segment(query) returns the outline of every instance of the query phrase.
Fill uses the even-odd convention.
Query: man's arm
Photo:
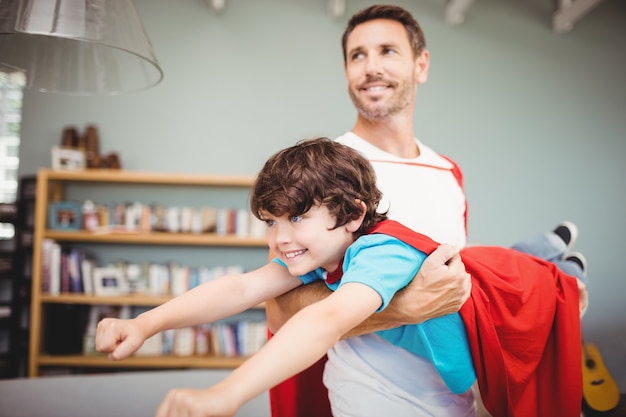
[[[408,324],[420,323],[429,319],[458,311],[469,296],[471,287],[471,281],[466,271],[457,249],[449,245],[440,245],[424,262],[417,274],[408,286],[396,294],[388,307],[384,311],[375,314],[348,333],[343,337],[351,337]],[[331,292],[323,282],[319,281],[297,288],[266,303],[268,325],[271,331],[275,332],[292,316],[301,309],[328,296]]]

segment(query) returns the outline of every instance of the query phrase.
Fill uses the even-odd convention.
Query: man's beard
[[[406,78],[399,83],[389,83],[395,90],[393,95],[386,104],[381,104],[381,101],[370,102],[370,101],[361,100],[357,94],[350,87],[348,90],[351,99],[354,105],[362,116],[368,119],[382,119],[391,116],[400,112],[409,106],[412,100],[414,99],[413,94],[414,88],[410,78]],[[373,82],[383,80],[380,78],[372,78],[367,79],[367,82]]]

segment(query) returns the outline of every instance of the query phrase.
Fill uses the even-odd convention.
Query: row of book
[[[49,205],[48,222],[51,229],[73,230],[112,231],[116,230],[146,232],[154,231],[158,232],[185,233],[214,233],[220,235],[235,235],[243,238],[247,237],[260,238],[265,238],[265,224],[256,218],[246,209],[205,207],[199,208],[174,206],[170,207],[157,204],[148,205],[139,202],[123,203],[94,203],[89,200],[83,203],[68,201],[60,201]]]
[[[253,355],[264,345],[267,339],[267,329],[265,320],[256,320],[244,319],[231,322],[220,322],[198,326],[165,331],[155,335],[148,339],[135,354],[142,356],[157,356],[164,355],[187,356],[224,356],[228,357]],[[148,310],[144,307],[114,306],[92,306],[88,323],[85,333],[83,351],[84,355],[97,354],[94,343],[97,323],[105,317],[132,318]]]
[[[72,293],[103,296],[138,294],[156,296],[168,295],[177,296],[196,286],[222,276],[238,274],[244,272],[244,268],[238,265],[232,266],[206,266],[196,267],[178,264],[174,262],[164,263],[153,262],[140,264],[121,262],[100,266],[81,248],[63,248],[56,240],[44,239],[42,249],[42,274],[41,289],[43,293],[54,295],[65,293]]]

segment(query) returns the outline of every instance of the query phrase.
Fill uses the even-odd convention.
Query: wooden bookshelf
[[[96,199],[98,183],[122,187],[132,184],[136,185],[200,187],[204,190],[231,188],[246,190],[252,186],[254,178],[247,176],[202,175],[138,172],[106,170],[62,171],[42,169],[37,174],[37,196],[35,208],[35,226],[33,242],[33,270],[31,308],[29,359],[29,377],[40,375],[41,368],[50,367],[93,368],[232,368],[238,366],[246,358],[240,357],[208,356],[135,356],[119,362],[113,362],[103,355],[51,355],[44,352],[42,346],[46,323],[43,316],[44,306],[57,304],[79,305],[157,306],[171,299],[170,295],[159,296],[135,295],[101,296],[69,293],[57,295],[44,294],[41,290],[42,278],[42,243],[46,238],[59,242],[116,245],[165,245],[174,247],[191,246],[237,248],[257,248],[262,250],[268,247],[265,239],[243,238],[232,235],[220,235],[213,233],[197,233],[138,232],[106,229],[94,231],[79,230],[73,231],[50,230],[47,226],[47,216],[49,203],[63,200],[65,186],[70,183],[85,183],[92,187]],[[256,309],[263,309],[264,305],[258,305]]]

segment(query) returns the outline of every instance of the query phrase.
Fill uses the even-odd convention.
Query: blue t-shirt
[[[377,311],[382,311],[389,303],[397,291],[405,287],[413,278],[426,258],[426,254],[392,236],[377,233],[359,237],[346,251],[342,267],[343,275],[339,281],[327,285],[333,291],[345,283],[356,282],[369,286],[381,296],[383,302]],[[382,338],[419,356],[431,361],[450,390],[458,395],[468,390],[476,379],[464,325],[459,314],[455,313],[429,320],[418,325],[405,325],[397,328],[375,332]],[[300,277],[304,284],[319,280],[326,280],[326,270],[319,268]],[[276,257],[273,261],[285,267],[287,266]]]

